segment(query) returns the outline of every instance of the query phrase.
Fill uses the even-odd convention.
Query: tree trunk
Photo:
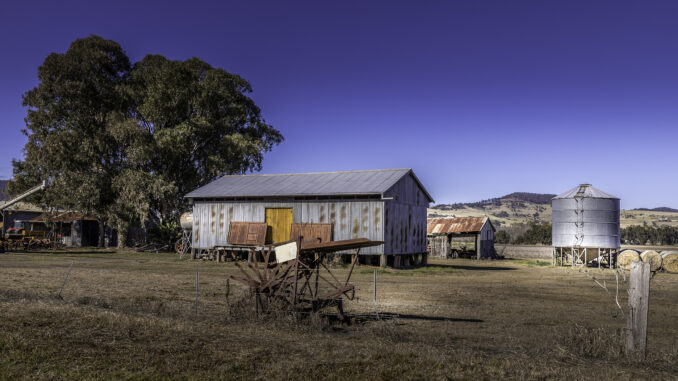
[[[122,227],[118,229],[118,248],[121,249],[127,247],[127,239],[129,231],[128,227]]]
[[[99,230],[99,240],[98,247],[103,248],[105,247],[105,224],[103,220],[98,220]]]

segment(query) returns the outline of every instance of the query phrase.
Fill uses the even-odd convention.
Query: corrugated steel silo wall
[[[342,240],[356,238],[367,238],[373,240],[384,240],[384,202],[380,200],[366,201],[345,201],[333,201],[247,202],[196,202],[193,207],[193,248],[204,249],[227,244],[229,225],[230,221],[265,222],[265,208],[293,208],[293,223],[333,223],[333,240]],[[361,249],[361,254],[381,254],[384,250],[384,245]]]
[[[428,200],[412,176],[405,176],[383,195],[387,198],[393,197],[393,200],[385,201],[385,254],[418,254],[426,252],[426,231]]]
[[[583,240],[579,246],[595,248],[620,248],[620,203],[619,199],[583,198]],[[552,245],[556,247],[573,247],[576,243],[577,223],[576,200],[572,198],[552,199]]]

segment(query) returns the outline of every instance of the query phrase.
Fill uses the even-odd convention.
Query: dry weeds
[[[0,379],[118,379],[122,378],[175,379],[504,379],[675,379],[678,375],[678,349],[674,346],[678,331],[678,313],[675,296],[678,289],[678,275],[658,274],[652,281],[648,360],[627,359],[623,353],[624,317],[618,315],[614,299],[586,276],[570,269],[540,266],[530,262],[454,260],[434,262],[430,268],[417,271],[391,270],[379,271],[378,298],[381,321],[374,317],[372,302],[372,268],[363,268],[354,275],[358,299],[345,307],[355,316],[351,324],[339,324],[319,315],[296,314],[280,309],[265,317],[254,314],[244,289],[232,283],[227,287],[226,277],[238,270],[231,264],[198,263],[200,274],[199,314],[194,314],[196,262],[178,262],[174,256],[98,253],[67,254],[8,254],[0,256]],[[56,297],[71,260],[77,260],[60,300]],[[613,277],[603,270],[595,278]]]

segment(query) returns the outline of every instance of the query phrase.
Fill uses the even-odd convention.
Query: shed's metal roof
[[[591,198],[614,199],[620,199],[614,196],[594,187],[590,184],[580,184],[580,185],[566,192],[554,197],[554,199],[566,199],[578,197]]]
[[[427,235],[461,233],[476,233],[481,231],[483,226],[489,219],[488,217],[456,217],[452,218],[431,218],[427,219]]]
[[[384,193],[405,176],[411,175],[432,203],[433,199],[410,169],[389,169],[381,170],[348,171],[292,174],[272,174],[230,175],[224,176],[187,194],[186,198],[254,197],[301,196],[321,195],[326,196],[357,195],[379,195]]]

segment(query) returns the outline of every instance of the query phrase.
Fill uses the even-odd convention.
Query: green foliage
[[[46,207],[58,207],[85,212],[104,221],[113,211],[110,207],[117,197],[114,188],[115,179],[123,168],[136,165],[127,159],[120,141],[111,132],[110,126],[122,118],[121,111],[127,108],[129,103],[121,89],[126,74],[131,68],[129,60],[117,43],[94,36],[74,41],[67,52],[63,54],[51,53],[38,70],[39,85],[24,94],[23,103],[28,108],[24,133],[29,139],[24,148],[25,160],[14,162],[14,180],[10,185],[10,192],[16,193],[33,186],[48,178],[54,179],[52,186],[37,196],[39,203]]]
[[[39,85],[24,94],[24,104],[28,109],[24,134],[29,138],[24,150],[25,160],[14,161],[14,180],[10,185],[10,192],[18,193],[48,178],[53,178],[53,185],[35,197],[40,205],[81,211],[90,214],[120,230],[122,238],[132,222],[144,222],[150,214],[157,215],[162,223],[176,221],[186,206],[183,196],[190,191],[222,175],[260,170],[263,154],[282,141],[281,133],[263,121],[260,110],[246,94],[252,87],[242,78],[211,66],[196,58],[185,61],[172,61],[158,55],[149,55],[133,66],[118,43],[95,36],[73,41],[66,54],[49,54],[38,70]]]
[[[510,241],[510,236],[508,232],[504,230],[498,230],[495,234],[495,243],[500,244],[508,244]]]
[[[166,218],[185,209],[184,194],[225,174],[243,173],[254,170],[260,170],[263,154],[282,141],[281,134],[263,121],[260,110],[245,93],[251,92],[251,86],[247,81],[222,69],[215,68],[196,58],[185,61],[173,61],[158,55],[149,55],[134,65],[129,82],[134,101],[134,119],[139,127],[152,136],[154,155],[148,164],[152,171],[160,176],[166,182],[176,186],[173,195],[156,207]]]
[[[652,245],[674,245],[678,244],[678,228],[667,226],[655,227],[634,225],[620,230],[620,237],[623,243],[628,244],[643,245],[647,244]]]
[[[532,223],[527,231],[514,239],[513,244],[525,244],[529,245],[538,244],[550,245],[552,241],[552,228],[551,224],[543,223],[542,224]]]
[[[171,243],[182,237],[181,236],[181,229],[179,223],[171,221],[154,227],[149,233],[152,241],[163,243]]]

